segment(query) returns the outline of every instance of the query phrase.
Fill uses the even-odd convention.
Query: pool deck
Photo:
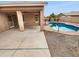
[[[79,27],[79,24],[77,23],[73,23],[65,22],[61,22],[63,23],[76,26]]]

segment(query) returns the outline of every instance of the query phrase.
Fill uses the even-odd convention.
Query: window
[[[35,21],[36,21],[40,20],[38,19],[38,15],[35,15]]]

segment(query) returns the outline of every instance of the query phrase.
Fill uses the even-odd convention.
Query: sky
[[[56,14],[69,12],[74,11],[79,11],[79,1],[48,1],[48,3],[44,8],[44,14],[45,16],[49,16],[51,13],[55,13]]]

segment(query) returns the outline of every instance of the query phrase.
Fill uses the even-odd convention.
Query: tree
[[[50,22],[53,17],[54,21],[58,21],[57,22],[59,21],[61,16],[65,16],[63,15],[65,14],[61,13],[57,15],[56,16],[53,12],[49,17]]]
[[[56,20],[56,16],[53,12],[50,16],[50,18],[53,18],[55,22]]]

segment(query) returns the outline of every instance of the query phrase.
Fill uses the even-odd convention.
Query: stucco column
[[[40,12],[40,26],[41,30],[44,30],[44,11],[42,9]]]
[[[23,20],[22,13],[21,11],[16,11],[17,15],[18,22],[20,31],[23,31],[24,29],[24,24]]]

